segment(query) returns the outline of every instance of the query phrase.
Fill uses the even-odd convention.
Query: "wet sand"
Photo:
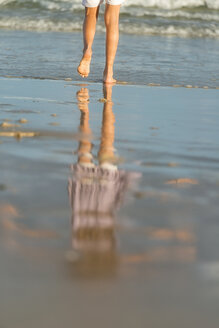
[[[218,219],[219,155],[218,108],[219,90],[119,85],[103,90],[102,84],[61,81],[0,78],[0,254],[1,263],[0,288],[0,328],[27,327],[58,328],[62,326],[93,327],[199,327],[218,327],[219,277],[219,223]]]

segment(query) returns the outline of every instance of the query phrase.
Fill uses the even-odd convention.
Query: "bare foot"
[[[90,69],[91,55],[83,55],[83,56],[77,69],[77,70],[79,74],[80,75],[84,78],[88,77],[89,73],[90,73]]]
[[[81,88],[77,93],[78,107],[80,110],[81,111],[85,113],[89,112],[88,104],[89,102],[89,92],[87,88]]]
[[[87,88],[82,88],[78,91],[77,92],[77,99],[79,103],[89,104],[87,103],[89,103],[89,92]]]
[[[111,69],[107,69],[105,68],[103,76],[103,82],[107,84],[113,84],[117,82],[116,79],[113,78],[113,71]]]

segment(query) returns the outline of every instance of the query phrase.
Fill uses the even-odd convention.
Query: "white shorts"
[[[86,7],[97,7],[102,3],[103,3],[104,0],[82,0],[82,5]],[[105,0],[107,4],[112,5],[120,5],[126,0]]]

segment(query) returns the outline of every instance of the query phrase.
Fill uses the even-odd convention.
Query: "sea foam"
[[[126,0],[121,8],[120,29],[122,33],[142,35],[148,34],[187,37],[210,37],[219,38],[219,0]],[[81,30],[84,13],[84,9],[79,0],[0,0],[0,28],[15,30],[54,31],[60,31],[69,32]],[[99,18],[97,30],[101,32],[105,30],[103,22],[103,17]],[[103,15],[104,6],[101,6],[100,16]]]

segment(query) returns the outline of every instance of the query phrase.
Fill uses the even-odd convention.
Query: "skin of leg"
[[[106,38],[106,61],[104,73],[103,78],[104,83],[115,83],[116,81],[113,77],[113,68],[115,57],[117,50],[119,38],[119,21],[120,5],[112,5],[106,4],[105,13]]]
[[[103,116],[102,123],[101,140],[100,149],[98,154],[98,158],[99,162],[100,165],[106,162],[109,163],[113,164],[115,161],[114,149],[113,145],[114,143],[115,125],[114,127],[115,121],[115,117],[113,112],[112,91],[112,84],[104,84],[104,98],[108,100],[103,104]]]
[[[79,127],[79,131],[83,134],[82,135],[80,139],[78,150],[78,162],[82,164],[87,163],[92,163],[92,159],[91,150],[92,150],[91,135],[92,134],[89,125],[89,106],[88,108],[89,100],[89,92],[87,88],[82,88],[81,90],[77,92],[78,107],[81,113],[80,123]]]
[[[96,28],[96,23],[98,18],[99,10],[99,5],[98,7],[90,8],[85,7],[85,15],[83,27],[83,36],[84,44],[83,55],[77,70],[79,74],[83,77],[88,77],[90,70],[90,65],[92,54],[92,46],[95,34]]]

